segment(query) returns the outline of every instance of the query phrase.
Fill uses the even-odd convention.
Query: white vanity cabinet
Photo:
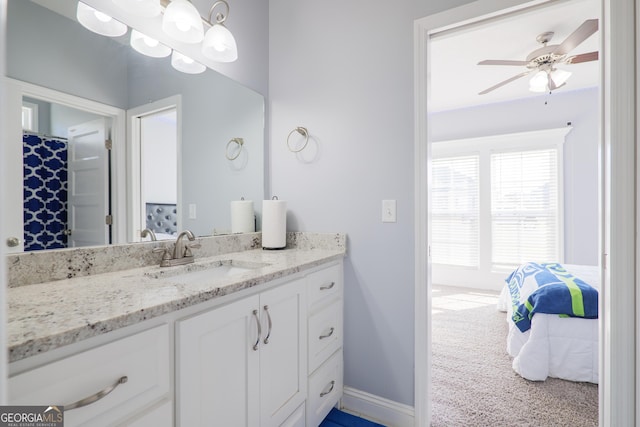
[[[311,427],[317,427],[339,400],[343,392],[343,357],[342,353],[343,339],[343,270],[342,263],[338,263],[311,273],[307,276],[308,294],[308,393],[306,405],[306,426]]]
[[[177,322],[176,331],[177,346],[176,367],[177,425],[184,427],[210,426],[261,427],[280,426],[297,414],[306,397],[307,377],[306,331],[307,309],[305,279],[301,278],[284,284]]]
[[[173,426],[172,402],[170,396],[170,381],[171,376],[170,359],[169,329],[167,323],[43,365],[12,376],[8,379],[9,405],[53,405],[66,406],[64,413],[64,426],[81,426],[144,425],[146,420],[154,420],[153,426]],[[69,405],[76,402],[84,402],[75,409],[70,409]],[[101,394],[111,389],[109,393],[100,398]]]

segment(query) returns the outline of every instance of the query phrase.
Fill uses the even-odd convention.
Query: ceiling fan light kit
[[[554,35],[551,31],[545,32],[538,35],[536,40],[544,45],[529,54],[524,61],[512,60],[485,60],[478,63],[478,65],[493,65],[524,66],[527,70],[480,92],[481,95],[488,93],[522,77],[533,74],[529,82],[529,90],[533,92],[550,92],[565,85],[572,73],[555,67],[560,64],[573,64],[598,60],[598,51],[575,55],[568,54],[598,30],[598,19],[589,19],[584,22],[559,45],[548,45]]]

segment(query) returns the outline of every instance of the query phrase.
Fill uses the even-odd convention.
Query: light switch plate
[[[189,204],[188,209],[189,207],[189,219],[196,219],[196,204]]]
[[[382,222],[389,222],[396,223],[396,200],[382,200]]]

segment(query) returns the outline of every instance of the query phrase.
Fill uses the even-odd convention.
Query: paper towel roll
[[[265,249],[281,249],[286,247],[286,201],[278,200],[264,200],[262,206],[262,247]]]
[[[253,203],[251,200],[242,200],[238,201],[231,201],[231,233],[240,233],[255,232],[255,221]]]

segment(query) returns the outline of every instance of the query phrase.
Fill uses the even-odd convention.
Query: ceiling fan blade
[[[479,62],[478,61],[478,65],[506,65],[519,66],[523,66],[527,65],[527,61],[509,60],[484,60]]]
[[[501,82],[491,87],[480,92],[479,91],[479,95],[482,95],[492,91],[509,83],[527,75],[531,72],[530,71],[526,71]]]
[[[563,55],[568,53],[584,41],[598,30],[598,19],[591,19],[584,22],[555,49],[554,54]]]
[[[586,53],[573,56],[569,57],[565,62],[568,63],[573,64],[598,60],[599,56],[599,52],[598,51],[594,51],[592,52]]]

